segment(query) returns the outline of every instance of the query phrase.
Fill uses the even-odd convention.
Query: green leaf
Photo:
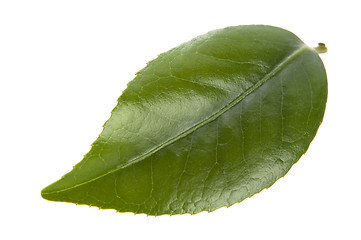
[[[285,175],[294,163],[305,153],[323,118],[327,95],[327,80],[324,66],[315,49],[307,47],[298,37],[286,30],[269,26],[252,25],[231,27],[209,32],[160,55],[139,72],[119,98],[110,118],[105,124],[102,132],[82,161],[58,181],[43,189],[42,196],[47,200],[70,202],[125,212],[144,213],[151,215],[194,213],[213,210],[239,202],[272,185],[276,180]]]

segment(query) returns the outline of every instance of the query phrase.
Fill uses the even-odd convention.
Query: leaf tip
[[[49,200],[48,197],[48,193],[47,188],[49,187],[45,187],[45,188],[41,190],[41,197],[44,199]]]
[[[57,191],[59,190],[57,184],[60,181],[58,181],[49,185],[41,190],[41,197],[46,200],[55,201],[57,201],[56,195],[57,197]]]

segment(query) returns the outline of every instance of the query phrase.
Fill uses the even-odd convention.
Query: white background
[[[1,0],[0,5],[0,200],[0,239],[234,239],[361,239],[361,207],[360,186],[361,182],[360,73],[361,66],[360,35],[360,9],[356,0],[330,1],[194,1],[66,1],[33,1]],[[108,119],[117,99],[126,85],[145,64],[159,54],[210,30],[241,24],[264,24],[278,26],[292,31],[310,46],[316,46],[320,42],[325,42],[329,50],[322,58],[327,69],[329,85],[329,96],[324,120],[308,151],[286,176],[278,181],[270,188],[238,204],[212,212],[193,215],[150,217],[93,208],[66,203],[49,202],[40,197],[41,189],[58,179],[80,161],[102,129],[102,124]]]

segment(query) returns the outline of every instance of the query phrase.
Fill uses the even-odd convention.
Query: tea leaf
[[[308,47],[291,32],[271,26],[251,25],[231,27],[209,32],[162,54],[141,70],[124,91],[98,139],[94,142],[90,151],[74,169],[56,182],[43,189],[42,196],[47,200],[71,202],[124,212],[144,213],[150,215],[194,213],[213,210],[239,202],[272,185],[276,180],[285,175],[294,163],[305,153],[323,118],[327,95],[327,81],[324,67],[316,51]]]

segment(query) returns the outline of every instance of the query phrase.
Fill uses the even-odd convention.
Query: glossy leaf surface
[[[323,117],[327,95],[327,80],[323,64],[315,50],[308,47],[292,33],[276,27],[252,25],[225,28],[207,33],[162,54],[141,70],[124,91],[98,139],[94,142],[90,151],[74,169],[56,182],[43,189],[42,196],[49,200],[70,202],[114,209],[120,212],[145,213],[149,215],[195,213],[214,210],[223,206],[230,206],[270,186],[287,172],[306,150],[314,137]]]

